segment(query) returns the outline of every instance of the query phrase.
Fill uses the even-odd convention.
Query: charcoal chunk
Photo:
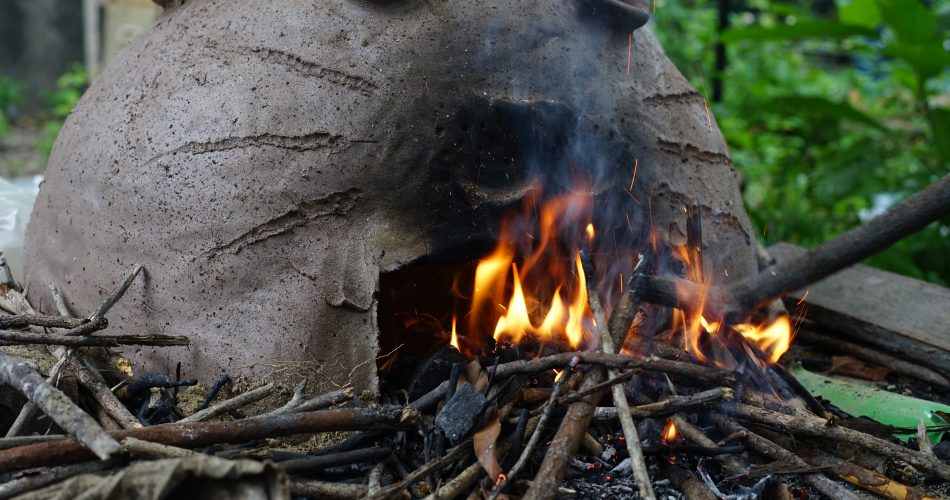
[[[465,383],[446,404],[436,418],[435,423],[454,446],[472,431],[476,424],[487,399],[469,383]]]

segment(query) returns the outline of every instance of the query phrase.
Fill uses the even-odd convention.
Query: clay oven
[[[551,196],[583,188],[592,198],[592,216],[600,232],[628,250],[646,244],[652,229],[673,241],[683,233],[683,207],[697,197],[701,200],[707,258],[729,274],[726,283],[754,271],[753,240],[725,143],[703,100],[670,62],[645,24],[647,5],[627,0],[504,0],[493,2],[402,0],[253,1],[193,0],[168,10],[154,27],[115,57],[70,116],[54,148],[27,237],[26,285],[31,302],[40,309],[52,310],[47,283],[54,279],[74,311],[92,310],[113,283],[87,286],[141,263],[147,270],[109,317],[114,332],[180,334],[192,338],[188,350],[134,353],[137,370],[171,373],[178,361],[194,376],[210,379],[219,371],[256,376],[291,375],[313,368],[325,385],[351,380],[363,388],[375,388],[380,277],[418,262],[460,262],[479,257],[495,243],[501,215],[540,185]]]

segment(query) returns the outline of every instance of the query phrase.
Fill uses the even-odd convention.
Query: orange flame
[[[762,351],[769,355],[769,361],[774,364],[778,362],[782,355],[789,349],[792,337],[792,330],[790,321],[787,315],[782,315],[770,324],[766,325],[765,324],[759,325],[743,324],[735,325],[734,329],[744,337],[756,344]]]
[[[579,253],[580,235],[592,240],[595,234],[593,224],[581,222],[586,220],[590,199],[585,196],[569,194],[552,198],[541,205],[538,216],[539,234],[525,241],[526,229],[514,230],[518,224],[508,219],[502,224],[500,241],[490,255],[479,261],[475,273],[471,310],[469,314],[469,331],[475,332],[487,325],[495,324],[492,335],[495,340],[518,343],[527,336],[545,341],[559,342],[564,341],[573,349],[579,348],[590,329],[593,314],[589,311],[586,280]],[[573,263],[563,257],[573,254]],[[526,256],[519,262],[515,261],[519,254]],[[564,232],[573,232],[574,236],[565,236]],[[572,240],[574,248],[568,247]]]
[[[450,341],[450,345],[458,350],[460,350],[457,333],[456,327],[457,319],[456,315],[453,314],[452,319],[452,325]]]
[[[555,374],[554,382],[556,383],[557,382],[561,379],[564,374],[566,370],[561,370],[553,369],[553,370]]]
[[[705,309],[711,282],[703,272],[700,261],[702,257],[699,251],[691,251],[685,245],[676,247],[676,252],[680,259],[685,263],[689,280],[700,284],[701,295],[696,303],[689,304],[692,308],[689,317],[683,310],[678,310],[674,316],[674,329],[683,324],[684,348],[700,361],[713,363],[722,368],[731,368],[718,360],[710,360],[703,350],[701,345],[704,338],[709,338],[715,342],[722,342],[723,336],[721,321],[710,321],[701,314]],[[750,324],[733,325],[733,329],[768,355],[770,363],[777,363],[783,354],[789,349],[792,337],[792,330],[790,320],[785,314],[769,324],[754,325]]]
[[[666,424],[661,434],[662,435],[661,442],[665,444],[673,441],[678,440],[679,433],[672,419],[668,419]]]

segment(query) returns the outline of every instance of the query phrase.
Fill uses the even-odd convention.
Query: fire
[[[711,320],[703,316],[709,291],[712,285],[709,275],[703,272],[701,251],[697,248],[691,249],[684,245],[680,245],[675,249],[678,256],[686,265],[687,278],[695,283],[699,283],[704,291],[697,303],[690,304],[690,313],[678,309],[674,317],[674,329],[679,325],[683,325],[684,348],[700,361],[709,362],[726,369],[734,368],[717,359],[710,359],[704,349],[704,342],[723,343],[726,336],[725,326],[721,320]],[[767,355],[770,363],[777,363],[783,354],[789,349],[792,337],[791,322],[785,314],[770,323],[757,325],[749,324],[737,324],[730,327],[736,332],[756,346]]]
[[[734,329],[744,337],[756,344],[762,351],[769,355],[769,361],[772,363],[777,363],[783,354],[789,349],[792,337],[792,332],[791,323],[787,315],[782,315],[770,324],[757,326],[749,324],[743,324],[735,325]]]
[[[499,242],[493,251],[478,263],[475,274],[471,311],[468,315],[469,332],[477,332],[494,323],[492,335],[495,340],[517,343],[528,337],[547,342],[566,343],[572,350],[581,347],[593,321],[588,305],[587,282],[580,257],[583,238],[592,241],[595,235],[594,225],[588,222],[589,196],[569,194],[552,198],[541,204],[536,237],[532,232],[533,226],[522,219],[511,218],[503,222]]]
[[[555,383],[559,381],[561,379],[564,374],[566,370],[561,370],[553,369],[553,370],[555,374],[554,381]]]
[[[679,439],[679,433],[672,419],[668,419],[666,424],[661,434],[661,442],[665,444]]]
[[[457,318],[453,313],[452,320],[452,325],[450,341],[450,345],[460,351],[460,349],[457,332],[456,328]]]

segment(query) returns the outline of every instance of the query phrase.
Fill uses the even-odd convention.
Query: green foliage
[[[717,39],[726,43],[730,62],[721,75],[724,91],[722,102],[712,104],[737,166],[746,178],[745,201],[766,245],[784,240],[812,248],[950,173],[950,54],[947,50],[950,4],[945,0],[925,4],[918,0],[842,0],[828,13],[816,8],[828,2],[747,0],[742,11],[731,14],[732,28],[717,36],[716,0],[668,0],[657,7],[655,30],[670,57],[703,94],[714,76],[714,49]],[[871,265],[950,286],[950,216],[868,260]]]
[[[21,99],[21,90],[19,84],[9,77],[4,76],[0,76],[0,138],[10,132],[11,125],[9,121],[9,115],[12,107],[16,105]]]
[[[61,76],[57,81],[55,90],[49,93],[47,99],[50,109],[50,118],[43,122],[41,135],[37,141],[38,147],[45,156],[49,156],[56,138],[66,118],[81,97],[88,83],[88,77],[84,65],[75,62],[69,70]]]

